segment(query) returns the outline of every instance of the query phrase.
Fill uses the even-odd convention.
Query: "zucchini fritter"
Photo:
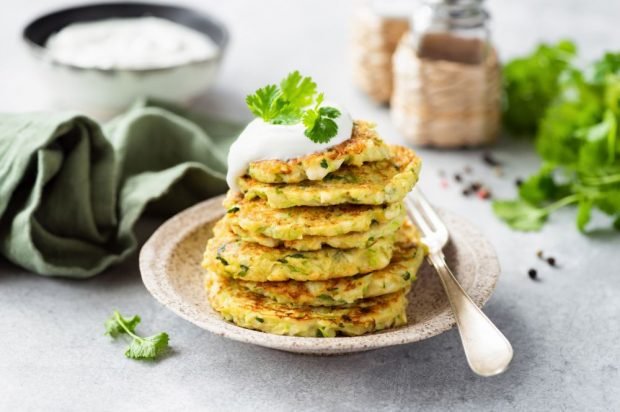
[[[280,240],[298,240],[311,236],[337,236],[353,232],[360,232],[369,230],[372,225],[386,223],[404,215],[405,211],[404,205],[400,202],[388,205],[339,205],[327,208],[303,206],[284,209],[273,209],[262,199],[247,200],[238,192],[229,192],[224,204],[228,211],[227,218],[233,225],[253,234],[261,235]]]
[[[379,238],[393,235],[402,225],[406,215],[403,210],[401,214],[393,219],[380,223],[377,221],[373,221],[368,229],[363,231],[350,232],[333,236],[304,236],[300,239],[288,240],[275,239],[264,235],[246,230],[237,224],[237,219],[232,216],[226,216],[224,220],[231,230],[244,241],[257,243],[264,246],[272,248],[282,247],[299,251],[307,251],[318,250],[327,246],[340,249],[358,248],[366,246],[372,243]]]
[[[362,299],[379,296],[400,291],[409,287],[416,278],[417,272],[423,261],[424,255],[424,248],[411,245],[397,245],[391,262],[386,268],[366,274],[349,277],[319,281],[300,282],[291,280],[282,282],[250,282],[238,280],[239,285],[250,291],[267,297],[280,303],[316,306],[336,306],[350,304]]]
[[[208,272],[206,278],[206,288],[211,305],[225,319],[243,327],[280,335],[308,337],[333,337],[338,335],[355,336],[388,328],[400,326],[406,324],[407,289],[394,293],[360,301],[353,305],[341,307],[313,306],[298,306],[284,305],[244,289],[230,279]]]
[[[294,184],[272,184],[262,183],[247,176],[239,177],[238,184],[246,199],[262,198],[266,200],[269,206],[273,208],[289,208],[295,206],[319,206],[338,205],[346,203],[355,204],[376,205],[400,202],[413,187],[418,180],[421,163],[415,152],[410,149],[399,146],[391,146],[391,155],[390,159],[370,163],[366,163],[361,166],[345,166],[327,175],[322,181],[305,181]]]
[[[326,150],[290,160],[267,160],[252,162],[248,168],[248,175],[259,182],[268,183],[296,183],[306,180],[321,180],[329,173],[339,169],[343,165],[352,165],[359,166],[366,162],[372,162],[386,159],[390,157],[389,146],[379,138],[372,123],[364,121],[355,121],[351,138],[337,145]]]
[[[219,221],[214,228],[214,237],[208,241],[203,262],[203,267],[220,275],[252,281],[262,282],[269,281],[298,280],[303,281],[320,280],[357,275],[381,269],[387,266],[391,259],[396,235],[376,239],[373,243],[362,248],[338,249],[327,247],[319,250],[303,252],[282,248],[270,248],[254,243],[241,241],[226,225],[224,221]]]

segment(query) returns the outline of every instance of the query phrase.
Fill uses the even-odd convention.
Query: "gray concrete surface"
[[[434,202],[476,222],[496,246],[503,269],[498,288],[485,310],[512,342],[516,353],[511,368],[501,376],[485,379],[475,376],[468,368],[455,330],[423,342],[355,355],[326,358],[294,355],[227,341],[183,321],[152,300],[140,281],[136,257],[94,279],[83,281],[42,278],[0,261],[0,411],[212,410],[217,411],[321,411],[413,410],[498,411],[607,411],[620,410],[620,237],[602,229],[585,238],[574,229],[572,211],[560,212],[540,234],[514,234],[494,218],[487,202],[463,198],[452,181],[447,189],[439,189],[438,169],[455,172],[467,165],[501,197],[513,194],[513,179],[535,169],[537,160],[528,143],[503,141],[494,152],[506,164],[505,177],[497,178],[481,163],[479,151],[442,152],[423,149],[425,167],[421,184]],[[258,85],[275,80],[294,67],[313,75],[327,94],[347,105],[356,116],[376,120],[382,133],[392,141],[400,139],[390,125],[386,109],[374,106],[351,87],[346,61],[347,19],[351,5],[347,2],[321,1],[194,2],[197,6],[211,11],[229,24],[234,39],[215,88],[198,104],[207,110],[238,118],[246,117],[242,97]],[[494,35],[504,58],[530,49],[537,40],[570,36],[578,41],[587,59],[620,44],[619,3],[606,1],[490,1],[494,19]],[[32,0],[5,4],[0,19],[0,111],[19,111],[49,108],[43,86],[37,80],[18,41],[19,27],[30,17],[63,2]],[[102,322],[114,308],[142,315],[144,333],[165,330],[171,335],[172,354],[154,365],[124,359],[122,343],[111,343],[103,334]],[[562,268],[552,269],[537,260],[535,252],[540,248],[554,255]],[[542,281],[532,282],[525,273],[531,266],[539,269]],[[157,224],[146,220],[139,229],[145,237]]]

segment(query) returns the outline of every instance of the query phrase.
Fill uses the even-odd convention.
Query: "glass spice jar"
[[[352,74],[354,83],[373,100],[379,103],[386,103],[390,100],[392,89],[392,57],[400,39],[409,29],[409,17],[412,11],[410,0],[375,0],[360,3],[354,13],[351,26],[350,47]]]
[[[499,133],[501,96],[501,72],[496,52],[491,43],[489,28],[489,16],[482,6],[482,0],[425,0],[412,16],[412,29],[400,42],[393,57],[393,90],[391,100],[391,116],[396,127],[408,141],[414,144],[444,147],[474,146],[493,142]]]

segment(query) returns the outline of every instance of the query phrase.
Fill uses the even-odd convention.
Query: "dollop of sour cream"
[[[228,156],[228,162],[227,183],[232,190],[238,190],[237,179],[246,173],[248,166],[251,162],[263,160],[287,160],[325,150],[345,141],[351,137],[353,122],[351,115],[339,105],[332,103],[324,103],[323,106],[333,107],[339,110],[341,114],[334,120],[338,127],[337,134],[328,143],[315,143],[304,134],[305,126],[301,123],[290,125],[276,125],[268,123],[259,118],[251,121],[231,146]]]
[[[204,60],[214,56],[219,52],[218,46],[206,35],[190,28],[165,19],[154,17],[139,17],[135,18],[116,18],[70,24],[51,36],[46,43],[46,49],[53,60],[66,64],[83,68],[139,70],[148,69],[166,68]]]

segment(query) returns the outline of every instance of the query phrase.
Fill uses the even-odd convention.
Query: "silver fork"
[[[469,366],[476,373],[482,376],[494,376],[506,370],[513,356],[512,346],[506,338],[478,307],[465,292],[447,265],[442,250],[449,240],[449,234],[447,228],[425,198],[419,189],[415,188],[405,199],[408,215],[420,230],[422,234],[422,240],[427,246],[429,250],[428,260],[435,267],[450,303],[456,322]]]

